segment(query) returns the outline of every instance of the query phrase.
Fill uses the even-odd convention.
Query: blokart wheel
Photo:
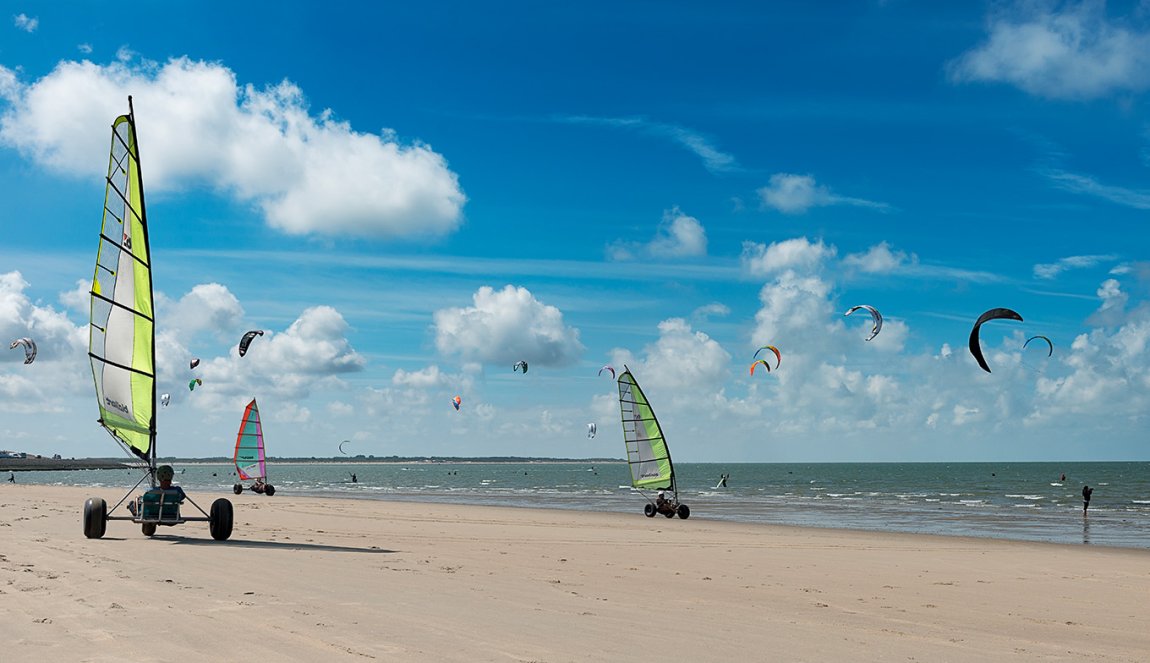
[[[233,508],[231,502],[225,498],[219,498],[213,502],[210,510],[209,523],[211,536],[216,540],[227,540],[231,535],[233,528]]]
[[[656,514],[656,508],[653,504],[649,503],[644,506],[644,515],[649,518],[653,518]]]
[[[142,523],[142,533],[146,536],[151,537],[156,533],[157,529],[157,523]]]
[[[684,504],[680,504],[677,510],[680,519],[688,519],[690,515],[690,510],[688,506]]]
[[[664,513],[665,517],[668,518],[673,518],[675,515],[675,510],[671,509],[665,512]]]
[[[268,484],[265,487],[265,495],[270,496],[274,495],[275,491],[274,485]]]
[[[238,483],[234,484],[233,489],[234,494],[238,495],[242,494],[243,490],[243,486],[241,483]]]
[[[85,501],[83,516],[83,521],[84,533],[87,538],[94,539],[100,538],[106,533],[107,513],[106,501],[101,498],[90,498]]]

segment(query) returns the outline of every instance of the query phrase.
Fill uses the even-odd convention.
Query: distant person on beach
[[[1085,517],[1089,505],[1093,491],[1094,490],[1087,485],[1084,485],[1082,492],[1083,500],[1083,513]]]
[[[8,482],[13,483],[15,483],[14,472],[10,471]]]

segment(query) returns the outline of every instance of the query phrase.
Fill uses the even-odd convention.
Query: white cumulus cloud
[[[950,63],[949,70],[953,80],[961,82],[971,81],[1002,82],[1016,86],[1031,94],[1052,98],[1083,99],[1095,98],[1122,91],[1142,91],[1150,85],[1150,32],[1133,28],[1129,20],[1113,20],[1107,16],[1105,2],[1087,1],[1082,2],[1054,3],[1018,2],[989,18],[987,40]]]
[[[165,329],[178,330],[179,334],[191,336],[203,331],[221,334],[238,331],[242,322],[244,311],[238,300],[227,287],[218,283],[209,283],[196,285],[177,302],[168,307],[166,299],[160,299],[166,310],[161,310],[165,324]]]
[[[402,144],[391,129],[376,134],[357,131],[328,109],[313,115],[300,88],[288,81],[261,89],[238,83],[234,73],[223,65],[178,57],[161,64],[134,61],[129,53],[119,61],[104,66],[87,61],[61,61],[52,72],[29,84],[20,83],[13,72],[0,66],[0,92],[9,103],[0,121],[0,142],[52,170],[86,177],[101,178],[106,167],[110,120],[126,111],[125,98],[132,93],[149,191],[177,190],[204,182],[228,196],[259,206],[268,224],[288,234],[343,235],[382,238],[441,236],[457,230],[466,198],[444,157],[423,143]]]
[[[473,306],[442,309],[434,313],[435,345],[441,353],[487,364],[506,364],[509,368],[520,359],[542,366],[559,366],[572,364],[585,350],[579,339],[579,330],[565,325],[561,311],[536,299],[526,288],[507,285],[500,291],[484,285],[473,296]]]
[[[30,413],[59,412],[64,398],[84,393],[92,383],[87,355],[88,325],[78,326],[72,323],[64,312],[32,302],[25,291],[29,286],[19,271],[0,273],[0,342],[5,343],[0,349],[0,403],[0,411]],[[37,346],[37,354],[33,364],[24,364],[25,354],[23,345],[12,349],[8,347],[13,340],[25,337],[31,338]]]
[[[826,186],[817,184],[813,176],[784,173],[776,173],[770,177],[768,185],[757,190],[763,206],[775,209],[785,214],[803,214],[811,208],[838,205],[846,205],[864,207],[885,211],[889,209],[889,205],[859,198],[848,197],[835,194]]]
[[[431,366],[417,371],[406,371],[400,368],[393,374],[392,384],[398,387],[407,387],[421,389],[426,389],[450,384],[448,376],[440,371],[439,366]]]
[[[865,252],[847,255],[843,260],[844,266],[854,268],[862,272],[879,274],[892,272],[905,265],[917,263],[917,258],[902,251],[894,251],[887,242],[883,241],[871,247]]]
[[[30,17],[23,13],[14,16],[14,25],[19,29],[29,33],[34,32],[38,27],[39,23],[39,19],[34,17]]]
[[[647,244],[618,240],[608,248],[608,256],[614,260],[628,260],[646,257],[661,259],[689,258],[706,255],[707,241],[705,230],[699,220],[682,212],[679,207],[664,211],[663,218],[654,238]]]
[[[792,269],[809,270],[820,268],[824,262],[834,257],[837,249],[820,241],[813,242],[804,237],[775,242],[765,245],[753,242],[744,242],[741,258],[744,266],[752,275],[761,276]]]

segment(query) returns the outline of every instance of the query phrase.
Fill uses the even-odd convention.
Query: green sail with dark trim
[[[153,294],[149,246],[137,142],[133,116],[124,114],[113,122],[112,138],[101,233],[91,292],[89,352],[100,413],[100,423],[132,452],[147,461],[155,440],[155,350]]]
[[[673,469],[667,444],[655,414],[641,388],[629,370],[625,369],[618,379],[620,407],[627,458],[632,478],[632,486],[636,488],[660,488],[673,487]]]

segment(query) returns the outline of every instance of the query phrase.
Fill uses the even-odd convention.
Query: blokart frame
[[[210,513],[206,512],[193,500],[185,494],[183,499],[167,500],[175,494],[160,489],[156,476],[156,468],[153,463],[143,467],[144,473],[134,486],[109,510],[103,498],[93,497],[86,500],[83,513],[83,525],[85,537],[92,539],[103,538],[108,521],[130,521],[140,525],[144,536],[153,536],[159,526],[174,526],[189,522],[208,522],[212,538],[216,540],[227,540],[233,531],[234,513],[231,502],[225,498],[218,498],[211,504]],[[181,513],[180,507],[185,499],[203,516],[187,516]],[[150,489],[132,499],[133,494],[145,481],[149,481]],[[113,515],[122,505],[129,515]],[[150,495],[158,496],[157,500],[145,499]],[[135,506],[135,512],[128,508],[127,503]]]
[[[682,519],[687,519],[690,515],[690,509],[687,505],[680,502],[676,482],[672,476],[671,486],[660,489],[671,493],[671,498],[667,500],[668,504],[665,509],[660,509],[657,504],[656,500],[652,499],[648,493],[640,489],[636,489],[648,500],[648,504],[644,505],[644,515],[651,518],[660,513],[668,518],[673,518],[676,514]]]
[[[276,491],[275,487],[271,484],[265,481],[261,481],[257,478],[251,486],[247,486],[241,481],[237,481],[233,486],[233,490],[234,494],[238,495],[242,494],[245,489],[252,492],[265,495],[270,497],[274,495]]]

